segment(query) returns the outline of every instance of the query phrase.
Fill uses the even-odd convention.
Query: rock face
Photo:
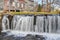
[[[44,40],[45,38],[41,35],[37,35],[27,34],[27,35],[22,37],[22,35],[18,36],[12,34],[10,35],[7,34],[8,32],[4,33],[3,32],[1,36],[0,34],[0,40]]]
[[[1,25],[1,19],[0,21],[0,32],[1,34],[2,26],[1,27],[2,23]]]
[[[0,34],[1,34],[2,28],[2,19],[0,18]],[[0,16],[1,17],[3,16]]]
[[[13,34],[10,32],[5,32],[0,35],[0,40],[60,40],[60,34],[48,34],[48,33],[40,35],[38,34],[28,34],[24,35],[26,34],[24,33]],[[14,32],[13,31],[13,33],[14,33]],[[22,36],[22,34],[23,34],[23,35]],[[17,37],[17,35],[18,35],[18,36]]]
[[[28,34],[25,38],[25,40],[44,40],[44,37],[41,35],[34,35]]]

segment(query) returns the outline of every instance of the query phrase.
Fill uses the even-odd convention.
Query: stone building
[[[4,0],[4,10],[13,10],[26,11],[31,11],[29,12],[33,11],[36,11],[35,7],[36,8],[38,8],[38,3],[33,0]]]

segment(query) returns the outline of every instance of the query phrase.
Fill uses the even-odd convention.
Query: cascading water
[[[48,20],[48,24],[50,24],[48,26],[49,30],[48,30],[50,34],[52,30],[52,24],[53,16],[47,16]]]
[[[6,16],[3,16],[2,23],[2,30],[4,31],[5,30],[9,30],[10,29],[9,26],[9,22],[8,15],[4,15]]]
[[[18,40],[19,39],[20,40],[21,39],[22,40],[23,39],[24,40],[25,40],[24,37],[28,40],[28,37],[25,37],[24,35],[26,35],[26,34],[28,35],[28,34],[33,35],[33,36],[38,34],[38,37],[39,35],[43,35],[45,39],[42,40],[59,40],[60,39],[60,35],[59,34],[51,34],[51,33],[56,33],[57,32],[57,33],[60,33],[60,16],[59,15],[48,15],[48,16],[42,16],[42,15],[36,16],[36,24],[34,25],[34,16],[17,15],[13,16],[12,22],[11,22],[11,29],[12,31],[9,32],[9,33],[7,33],[8,35],[7,35],[3,37],[4,39],[3,40],[5,40],[5,39],[10,39],[10,40]],[[4,15],[2,20],[2,28],[4,32],[4,30],[9,30],[10,29],[10,26],[9,26],[9,19],[8,19],[8,15]],[[38,39],[39,40],[41,39],[36,37],[37,39],[36,40]],[[22,39],[20,37],[24,36]],[[32,40],[31,38],[32,38],[32,36],[30,36],[31,37],[30,39]],[[12,35],[14,36],[12,37]],[[44,33],[44,32],[46,32]],[[22,35],[22,34],[24,34]],[[41,33],[42,33],[42,34]],[[33,34],[34,34],[34,35]],[[43,37],[42,37],[43,38]],[[35,38],[34,39],[35,39]]]
[[[51,33],[55,33],[57,30],[56,31],[57,27],[56,29],[57,25],[57,15],[49,15],[51,16],[47,16],[48,22],[48,32]]]
[[[44,22],[44,30],[47,34],[48,30],[48,20],[46,16],[45,15]]]
[[[34,17],[32,16],[27,16],[15,15],[13,18],[12,22],[13,24],[12,29],[14,30],[27,31],[31,31],[32,33],[33,29],[33,21]]]
[[[36,25],[34,25],[34,16],[29,15],[31,16],[23,15],[17,15],[13,16],[13,18],[11,24],[11,30],[15,30],[22,31],[26,32],[24,31],[29,32],[35,32],[44,33],[42,32],[48,33],[46,32],[50,33],[54,33],[58,32],[59,34],[60,27],[59,22],[60,24],[60,16],[58,15],[51,15],[45,16],[39,15],[41,16],[36,16]],[[8,15],[4,15],[2,21],[2,29],[5,30],[9,30],[10,29],[9,22]]]
[[[56,33],[54,32],[58,31],[56,29],[56,24],[57,26],[56,22],[57,24],[56,20],[56,16],[58,15],[53,15],[52,26],[52,32]]]
[[[51,33],[56,33],[58,29],[59,25],[60,21],[59,23],[60,19],[59,16],[60,18],[60,16],[56,15],[49,15],[47,16],[37,16],[36,27],[35,29],[37,29],[34,31],[39,32],[41,33],[42,31],[42,33],[45,32],[48,33],[46,32]]]
[[[60,15],[58,16],[57,17],[58,22],[57,20],[58,24],[57,22],[58,25],[57,28],[57,33],[60,33]]]
[[[40,32],[40,33],[44,32],[44,17],[46,16],[37,16],[36,23],[35,32]]]

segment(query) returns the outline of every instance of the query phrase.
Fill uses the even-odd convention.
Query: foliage
[[[41,12],[42,7],[39,3],[38,7],[37,12]]]

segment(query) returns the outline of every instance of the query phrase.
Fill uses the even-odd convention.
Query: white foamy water
[[[55,15],[47,16],[48,17],[44,16],[36,16],[36,24],[34,26],[34,16],[29,16],[21,15],[17,15],[13,16],[13,18],[11,24],[11,29],[10,29],[9,22],[8,15],[4,15],[6,16],[3,16],[2,23],[2,29],[4,30],[14,30],[26,32],[34,32],[45,33],[43,32],[48,33],[60,33],[59,31],[60,27],[59,25],[60,21],[60,16],[56,15],[55,17]]]

